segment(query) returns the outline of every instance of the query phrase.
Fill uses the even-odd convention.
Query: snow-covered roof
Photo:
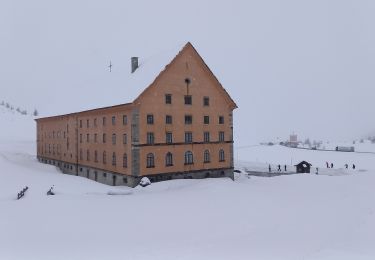
[[[65,87],[66,91],[73,91],[73,95],[78,95],[83,98],[77,106],[77,102],[72,102],[68,105],[63,105],[59,104],[59,108],[43,114],[42,117],[46,117],[67,114],[96,109],[115,106],[121,104],[132,103],[147,87],[151,85],[156,78],[184,47],[186,44],[180,44],[166,50],[161,51],[154,55],[146,57],[139,57],[138,62],[139,66],[135,72],[131,74],[130,63],[130,57],[125,61],[118,62],[113,64],[112,72],[105,70],[101,67],[92,67],[92,72],[87,76],[81,76],[87,78],[73,79],[68,79],[67,86]]]

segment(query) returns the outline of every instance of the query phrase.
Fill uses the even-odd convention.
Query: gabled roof
[[[138,97],[142,95],[143,92],[147,91],[147,90],[153,82],[157,80],[158,77],[160,77],[166,69],[180,54],[184,52],[184,50],[188,48],[192,48],[195,53],[203,65],[208,71],[208,72],[211,76],[216,82],[219,87],[219,90],[223,92],[223,94],[226,98],[230,104],[231,108],[233,109],[238,108],[236,104],[221,84],[217,78],[211,70],[197,51],[194,47],[190,42],[189,42],[185,44],[185,45],[179,52],[175,52],[175,54],[173,58],[169,60],[169,62],[165,64],[163,69],[158,72],[154,70],[154,71],[152,69],[146,73],[147,76],[143,78],[142,79],[143,82],[150,82],[147,84],[143,84],[143,89],[144,90],[139,93]],[[153,73],[154,77],[149,77]],[[142,87],[142,83],[140,86]],[[143,73],[145,73],[144,70]],[[134,84],[137,85],[139,84]]]
[[[96,98],[90,102],[85,98],[78,109],[73,106],[67,106],[61,109],[62,113],[67,114],[73,114],[77,113],[77,110],[84,111],[105,109],[123,104],[128,104],[129,102],[133,102],[160,76],[179,54],[187,48],[192,48],[204,65],[212,75],[231,104],[233,109],[237,107],[237,106],[209,68],[196,50],[190,42],[189,42],[184,45],[180,45],[152,56],[139,59],[139,66],[134,73],[130,73],[130,66],[128,66],[128,73],[120,69],[112,71],[111,73],[102,70],[93,72],[93,80],[97,86],[91,89],[92,93]],[[128,61],[126,64],[131,65]]]

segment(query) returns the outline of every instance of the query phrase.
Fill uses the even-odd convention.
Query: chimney
[[[138,67],[138,57],[131,57],[131,73],[134,73]]]

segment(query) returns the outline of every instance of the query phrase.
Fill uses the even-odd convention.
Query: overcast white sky
[[[105,69],[111,59],[115,69],[129,73],[130,57],[148,55],[190,40],[239,106],[235,113],[235,142],[244,145],[278,137],[285,138],[292,132],[313,138],[337,140],[351,139],[375,130],[375,121],[372,115],[375,110],[375,15],[375,1],[320,0],[308,1],[295,0],[223,1],[192,0],[188,1],[166,0],[153,1],[79,0],[52,1],[48,0],[0,0],[0,99],[25,107],[37,107],[42,114],[61,113],[66,105],[76,109],[101,103],[100,89],[110,89],[114,79],[106,84],[95,79],[97,72]],[[130,101],[124,97],[124,102]]]

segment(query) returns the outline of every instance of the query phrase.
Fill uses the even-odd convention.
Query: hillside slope
[[[374,170],[352,171],[345,175],[332,176],[309,174],[264,178],[248,177],[243,174],[237,175],[235,181],[228,179],[179,180],[157,183],[145,188],[110,187],[84,178],[62,174],[54,167],[38,163],[35,157],[35,138],[32,119],[27,117],[17,118],[10,114],[0,113],[0,123],[6,131],[0,131],[0,259],[185,259],[374,259],[375,251],[373,244],[375,237],[375,197],[373,186],[375,179]],[[248,159],[253,160],[255,153],[274,160],[285,153],[277,147],[258,148],[249,154]],[[17,193],[27,185],[29,189],[21,200],[16,200]],[[46,192],[54,184],[56,196],[47,196]],[[241,167],[253,167],[254,162],[241,162]],[[26,135],[17,129],[28,130]],[[123,195],[111,196],[107,193]]]

